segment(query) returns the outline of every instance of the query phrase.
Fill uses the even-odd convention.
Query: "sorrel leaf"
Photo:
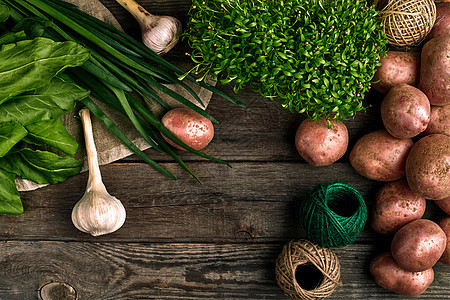
[[[8,153],[8,151],[24,137],[27,135],[27,130],[19,123],[15,121],[7,122],[0,123],[0,157],[2,157]]]
[[[62,151],[67,154],[71,155],[75,154],[78,148],[78,143],[73,138],[67,131],[64,125],[60,119],[53,119],[30,124],[26,126],[28,133],[32,140],[47,144]]]
[[[68,67],[81,66],[89,57],[89,51],[82,46],[76,43],[68,41],[64,42],[55,42],[46,38],[39,37],[32,40],[28,40],[20,41],[15,44],[7,44],[3,45],[0,51],[0,104],[16,95],[44,86],[57,74]]]
[[[18,215],[23,213],[23,207],[18,190],[17,189],[14,181],[15,175],[11,173],[0,170],[0,187],[1,185],[0,194],[0,213],[6,213]]]
[[[17,120],[20,123],[25,126],[32,123],[58,118],[75,107],[77,101],[89,95],[89,91],[84,90],[72,83],[66,82],[56,76],[55,78],[51,80],[49,85],[40,88],[32,92],[17,96],[0,105],[0,120],[5,121]]]
[[[0,160],[0,169],[8,172],[13,173],[22,178],[31,180],[39,184],[55,184],[63,181],[79,173],[81,169],[81,163],[77,160],[71,157],[62,157],[51,152],[36,150],[36,151],[26,148],[18,150],[14,149]]]

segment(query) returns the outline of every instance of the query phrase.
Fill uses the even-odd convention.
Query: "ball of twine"
[[[379,17],[382,23],[383,29],[387,37],[390,44],[397,46],[410,46],[415,45],[421,42],[431,30],[435,22],[436,16],[436,6],[433,0],[375,0],[374,4],[382,7],[379,13]]]
[[[307,240],[301,240],[297,241],[292,241],[285,245],[276,262],[276,279],[278,284],[286,295],[294,299],[309,300],[318,299],[322,299],[331,295],[337,286],[341,285],[340,278],[340,264],[337,256],[331,250],[319,246]],[[304,284],[310,280],[314,271],[320,275],[316,281],[316,285]],[[304,273],[301,268],[306,268]],[[312,271],[310,267],[314,268]]]
[[[338,182],[332,183],[322,183],[317,185],[310,191],[309,196],[300,204],[300,220],[307,233],[308,239],[324,247],[341,247],[353,243],[364,227],[367,220],[367,208],[364,200],[360,193],[354,188],[347,184]]]

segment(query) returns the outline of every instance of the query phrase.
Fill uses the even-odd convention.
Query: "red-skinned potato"
[[[354,169],[361,175],[373,180],[384,181],[394,181],[402,178],[405,174],[405,162],[413,143],[411,139],[398,139],[393,137],[385,130],[378,130],[367,134],[360,138],[355,144],[350,153],[350,162]]]
[[[413,86],[417,86],[419,82],[420,62],[420,56],[416,54],[397,51],[388,51],[380,60],[381,66],[379,66],[372,80],[373,84],[372,85],[374,89],[383,94],[387,94],[392,87],[398,84],[403,83],[408,84]]]
[[[295,137],[295,145],[298,152],[309,164],[316,166],[324,166],[329,165],[340,159],[346,152],[348,145],[348,131],[346,126],[341,122],[337,122],[334,120],[330,120],[332,126],[328,129],[328,122],[324,120],[317,120],[313,121],[309,119],[305,119],[298,128]]]
[[[435,105],[439,106],[450,105],[450,36],[440,36],[430,40],[423,46],[421,54],[420,80],[419,87],[427,96],[431,105]]]
[[[450,265],[450,216],[446,216],[439,220],[438,225],[442,228],[446,235],[447,239],[446,249],[445,250],[439,261],[447,265]]]
[[[433,221],[425,219],[418,219],[407,224],[398,230],[393,237],[391,245],[391,252],[393,257],[399,266],[407,271],[416,272],[424,271],[434,266],[438,261],[444,252],[447,242],[447,237],[441,227]]]
[[[423,137],[413,145],[406,162],[406,175],[408,183],[412,191],[418,195],[431,200],[440,200],[450,196],[450,137],[442,134],[433,134]]]
[[[398,84],[391,88],[389,92],[383,100],[381,104],[381,115],[383,123],[387,131],[393,136],[400,139],[412,138],[424,131],[427,127],[430,120],[430,103],[426,95],[418,89],[408,84]]]
[[[449,215],[450,215],[450,197],[439,200],[435,200],[434,203],[441,209],[446,213]]]
[[[166,113],[162,118],[161,121],[165,127],[170,130],[173,134],[186,144],[196,150],[200,150],[207,146],[214,136],[214,128],[211,121],[198,113],[188,108],[174,108]],[[163,135],[167,142],[173,146],[181,150],[186,150],[173,142]]]
[[[405,180],[399,180],[387,183],[378,191],[375,197],[374,205],[372,211],[372,218],[370,222],[371,227],[377,232],[383,234],[392,234],[406,224],[414,220],[419,219],[423,216],[426,208],[426,200],[413,193]]]
[[[424,292],[434,280],[434,272],[432,268],[426,270],[421,272],[412,272],[402,269],[395,261],[390,253],[386,252],[380,254],[372,260],[370,267],[370,271],[376,283],[382,287],[399,294],[412,297],[413,296],[418,296]]]
[[[437,4],[436,5],[436,19],[433,27],[429,34],[427,35],[426,39],[429,40],[435,37],[440,36],[449,36],[450,34],[450,3],[439,3]]]
[[[424,135],[427,135],[435,133],[446,134],[444,135],[450,136],[450,104],[445,106],[431,106],[430,121],[428,124],[427,128],[424,132]]]

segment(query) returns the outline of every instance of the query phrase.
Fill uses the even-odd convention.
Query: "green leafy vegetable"
[[[57,74],[68,67],[79,66],[83,64],[89,57],[89,51],[80,45],[73,42],[55,42],[49,39],[40,37],[32,40],[28,40],[20,41],[15,44],[4,44],[0,51],[0,104],[5,101],[14,96],[33,89],[46,85]]]
[[[158,55],[141,43],[120,30],[77,9],[74,5],[58,0],[0,0],[10,5],[12,12],[11,17],[15,22],[19,22],[24,18],[33,16],[53,22],[46,30],[44,35],[58,41],[68,40],[83,44],[90,50],[91,56],[81,69],[70,70],[69,74],[79,86],[90,88],[96,98],[125,115],[147,141],[155,148],[172,156],[183,168],[188,169],[182,161],[174,152],[169,149],[161,134],[160,128],[153,125],[146,116],[151,114],[146,107],[144,114],[128,103],[136,94],[147,100],[161,104],[163,108],[170,109],[169,105],[162,100],[158,93],[163,93],[192,108],[202,115],[214,121],[216,120],[203,110],[196,106],[180,94],[166,87],[160,82],[176,84],[183,88],[189,93],[201,104],[199,96],[187,85],[181,80],[185,79],[195,83],[244,108],[244,104],[214,87],[204,82],[197,81],[195,77],[188,75],[180,77],[185,71],[179,68]],[[135,145],[131,146],[128,139],[116,130],[116,126],[110,122],[110,118],[96,109],[96,116],[102,116],[104,120],[108,120],[108,129],[136,154],[142,156]],[[145,156],[145,161],[170,178],[175,179],[172,175],[154,162]],[[172,136],[174,142],[181,142],[176,137]],[[113,97],[105,97],[105,92]],[[201,157],[210,158],[205,153]],[[223,161],[216,159],[217,163]]]
[[[0,36],[0,46],[3,44],[14,43],[19,41],[24,40],[28,37],[27,36],[24,31],[19,31],[17,32],[8,32]]]
[[[377,12],[373,6],[368,6],[366,0],[294,0],[290,1],[222,0],[194,0],[189,12],[188,29],[184,34],[193,50],[189,55],[197,65],[189,72],[202,75],[199,79],[203,79],[206,74],[211,74],[219,79],[224,84],[232,84],[236,93],[246,85],[250,85],[262,95],[271,99],[280,99],[281,106],[293,112],[304,113],[311,119],[321,118],[325,119],[332,118],[341,120],[356,116],[356,112],[364,110],[362,103],[365,93],[369,90],[372,78],[379,63],[379,58],[386,50],[387,39],[376,18]]]
[[[87,97],[90,91],[83,89],[72,83],[65,81],[58,77],[54,77],[49,84],[27,93],[13,97],[8,101],[0,105],[0,120],[5,121],[10,121],[15,120],[25,126],[29,124],[57,118],[61,116],[74,108],[78,100]]]
[[[31,18],[26,18],[22,20],[13,27],[12,30],[13,32],[24,31],[29,39],[32,39],[37,37],[41,37],[44,33],[46,28],[52,25],[52,22],[48,20],[43,20],[39,18],[33,17],[29,17]]]
[[[81,163],[77,160],[71,157],[62,157],[54,153],[46,151],[34,150],[25,148],[23,149],[13,150],[1,159],[0,160],[0,169],[14,174],[22,178],[31,180],[39,184],[55,184],[79,173],[81,169]]]
[[[29,136],[33,141],[37,141],[41,143],[49,145],[58,149],[69,155],[75,154],[78,148],[78,144],[73,138],[67,131],[64,125],[60,119],[51,119],[47,120],[30,124],[26,126]]]
[[[21,141],[40,146],[52,146],[70,155],[76,152],[78,144],[67,132],[59,117],[73,109],[77,101],[89,95],[88,91],[77,86],[64,74],[54,77],[68,67],[81,66],[90,56],[89,50],[74,42],[55,42],[47,38],[35,37],[42,35],[51,22],[34,18],[24,18],[11,29],[0,23],[0,161],[0,213],[22,214],[23,208],[15,182],[15,176],[42,184],[55,184],[79,173],[81,169],[81,162],[71,157],[62,157],[52,152],[23,148]],[[13,19],[20,15],[17,11],[8,9]],[[0,19],[3,20],[4,6],[0,0]]]
[[[0,22],[3,22],[7,20],[10,16],[10,8],[6,5],[0,3]]]
[[[15,175],[11,173],[0,170],[0,213],[5,213],[14,214],[18,215],[23,213],[23,207],[18,190],[17,190],[14,179],[15,179]]]
[[[9,150],[23,138],[27,135],[27,131],[21,124],[16,121],[12,121],[10,122],[6,122],[0,123],[0,158],[7,154]]]

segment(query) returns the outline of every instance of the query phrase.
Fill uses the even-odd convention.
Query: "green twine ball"
[[[353,243],[364,227],[367,219],[367,208],[364,200],[360,193],[348,184],[336,182],[338,183],[322,183],[315,186],[310,192],[308,197],[301,203],[300,212],[300,220],[306,231],[309,240],[327,248],[335,248],[344,246]]]

